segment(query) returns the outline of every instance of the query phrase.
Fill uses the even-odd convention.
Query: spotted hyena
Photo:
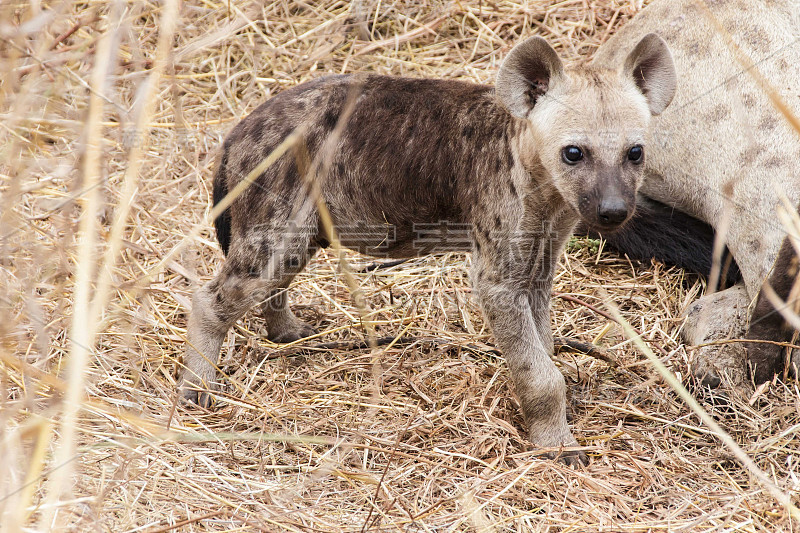
[[[653,122],[654,142],[649,146],[642,192],[647,198],[643,213],[610,239],[635,257],[657,257],[699,271],[721,270],[734,287],[705,295],[689,307],[682,336],[691,344],[740,337],[756,340],[788,341],[793,333],[760,290],[768,275],[780,297],[789,298],[797,263],[777,211],[785,198],[790,206],[800,203],[800,175],[798,168],[800,137],[769,99],[767,94],[731,49],[749,58],[795,115],[800,117],[800,3],[795,0],[744,0],[725,2],[698,2],[694,0],[655,0],[599,49],[594,65],[614,65],[621,57],[619,50],[635,43],[644,35],[654,31],[665,39],[673,53],[679,80],[674,103]],[[695,351],[692,371],[703,383],[716,387],[726,375],[735,385],[745,381],[749,374],[759,384],[783,369],[784,359],[780,345],[765,343],[733,343],[706,345]],[[720,238],[715,268],[711,269],[712,228]],[[727,261],[721,245],[726,246],[734,261]]]
[[[553,347],[549,311],[553,270],[578,219],[606,231],[624,224],[634,212],[636,192],[642,179],[650,119],[668,107],[677,84],[670,52],[662,39],[650,34],[639,41],[615,69],[565,68],[554,50],[541,37],[530,38],[514,48],[502,64],[494,87],[455,81],[364,75],[329,76],[286,90],[265,103],[233,129],[223,145],[214,181],[215,203],[232,190],[280,144],[299,130],[301,141],[261,174],[216,221],[217,235],[227,259],[218,275],[195,293],[189,322],[182,395],[207,407],[216,384],[215,364],[224,336],[233,323],[255,304],[261,304],[269,338],[280,343],[311,335],[312,328],[295,317],[287,305],[286,287],[318,248],[329,246],[331,238],[321,217],[323,203],[337,229],[359,224],[384,231],[366,231],[348,244],[370,253],[401,257],[448,249],[448,242],[440,242],[437,250],[426,249],[415,238],[419,224],[444,224],[467,229],[472,253],[472,287],[507,361],[532,442],[544,448],[577,445],[567,423],[564,378],[550,359]],[[566,459],[571,462],[585,457],[573,454]]]

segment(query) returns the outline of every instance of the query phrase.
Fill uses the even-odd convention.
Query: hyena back
[[[216,384],[215,363],[227,329],[252,306],[261,304],[270,340],[285,342],[309,336],[313,329],[295,317],[287,305],[286,288],[317,248],[328,245],[315,202],[309,198],[309,168],[320,162],[316,185],[346,246],[386,257],[403,257],[469,246],[473,253],[472,270],[473,290],[507,360],[532,441],[543,448],[577,445],[567,425],[564,378],[549,358],[552,351],[549,305],[553,274],[558,258],[578,219],[605,230],[620,226],[632,215],[643,166],[650,117],[661,112],[671,101],[676,82],[670,53],[661,38],[649,34],[633,50],[619,69],[564,68],[555,51],[541,38],[531,38],[512,49],[500,69],[495,88],[457,81],[397,78],[378,75],[325,77],[290,89],[269,100],[236,126],[224,143],[214,185],[216,202],[231,190],[293,131],[303,131],[303,143],[272,165],[217,220],[218,238],[228,257],[218,275],[195,292],[189,324],[182,395],[207,407]],[[437,240],[434,246],[418,237],[421,224],[466,229],[461,238]],[[567,461],[585,460],[584,454],[567,454]],[[369,229],[347,233],[352,225]]]

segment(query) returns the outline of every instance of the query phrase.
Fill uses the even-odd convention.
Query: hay
[[[228,377],[213,413],[176,405],[175,372],[182,354],[186,315],[193,286],[213,274],[222,257],[206,220],[213,150],[234,123],[275,92],[329,72],[368,72],[492,81],[500,60],[520,36],[544,35],[567,60],[584,60],[641,6],[639,1],[490,2],[203,2],[184,2],[169,53],[157,53],[159,36],[170,31],[160,18],[170,4],[58,3],[51,8],[0,4],[0,136],[3,148],[0,208],[0,352],[4,465],[0,478],[2,524],[12,530],[23,527],[153,531],[247,529],[286,531],[791,531],[789,519],[658,376],[603,311],[603,289],[674,372],[686,377],[689,354],[677,341],[680,310],[702,290],[702,283],[657,265],[636,265],[600,250],[595,241],[574,240],[557,275],[553,318],[555,335],[597,343],[617,364],[565,351],[553,357],[568,379],[574,431],[593,461],[581,471],[545,459],[524,440],[518,403],[507,388],[508,373],[470,293],[466,271],[470,258],[459,254],[420,258],[392,268],[367,270],[372,258],[348,256],[369,305],[378,336],[411,339],[382,345],[377,366],[363,344],[363,331],[334,254],[322,252],[297,279],[291,296],[294,309],[321,331],[318,339],[280,348],[259,337],[264,323],[250,313],[228,335],[220,365]],[[698,393],[705,406],[779,487],[797,492],[798,409],[800,394],[794,381],[763,388],[751,399]],[[69,368],[70,354],[85,348],[68,343],[69,331],[99,332],[86,366]],[[103,276],[108,276],[109,304],[92,309],[74,304],[81,289],[87,302],[103,301]],[[118,238],[113,227],[121,202],[130,208],[129,222]],[[84,186],[85,176],[97,176],[95,208]],[[120,248],[112,269],[100,268],[101,255]],[[61,424],[72,410],[76,415],[74,442]],[[125,200],[135,184],[124,177],[138,166],[138,190],[130,203]],[[161,80],[146,97],[148,72],[161,70]],[[97,225],[96,246],[78,235]],[[63,405],[77,390],[85,395],[83,404]],[[89,113],[91,94],[103,109]],[[106,60],[112,67],[92,78]]]

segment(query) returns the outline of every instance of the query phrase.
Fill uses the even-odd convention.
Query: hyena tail
[[[635,260],[644,261],[655,259],[669,266],[677,266],[689,272],[709,277],[712,269],[712,259],[715,236],[714,228],[704,222],[674,208],[639,194],[636,205],[636,215],[624,226],[615,232],[602,234],[587,229],[582,225],[576,229],[576,234],[586,234],[594,238],[603,237],[611,248]],[[721,280],[728,286],[732,286],[743,279],[738,267],[726,247],[721,262]]]
[[[227,150],[223,148],[220,161],[217,166],[213,181],[213,205],[217,205],[228,193],[226,170],[227,160]],[[217,238],[224,254],[228,254],[231,237],[231,219],[230,208],[228,208],[214,220]]]

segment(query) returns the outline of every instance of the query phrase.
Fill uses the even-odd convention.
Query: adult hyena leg
[[[533,292],[543,291],[541,295],[531,294],[531,279],[511,279],[500,273],[478,253],[474,253],[472,270],[473,289],[508,364],[515,390],[520,401],[531,441],[541,447],[578,446],[569,428],[566,415],[566,386],[564,378],[550,358],[553,348],[549,317],[550,281],[542,283]],[[588,462],[585,454],[564,454],[564,460],[571,465],[579,461]],[[535,314],[532,310],[531,301],[542,307]]]
[[[747,339],[765,341],[746,344],[749,366],[754,382],[760,384],[771,379],[783,370],[785,365],[785,347],[770,342],[791,342],[795,330],[787,324],[780,312],[773,306],[766,294],[767,284],[765,284],[758,296],[755,307],[751,316],[746,337]],[[785,237],[768,281],[768,287],[785,303],[786,309],[793,312],[797,310],[797,290],[795,286],[798,269],[798,259],[789,237]],[[793,350],[790,371],[796,371],[799,356],[798,351]]]
[[[747,325],[750,301],[745,286],[740,283],[728,289],[701,297],[690,305],[685,313],[685,320],[682,332],[684,341],[692,345],[699,345],[720,340],[741,338],[745,332]],[[697,348],[692,355],[691,368],[693,376],[706,386],[717,387],[725,380],[734,385],[741,385],[746,381],[745,364],[745,346],[741,343],[728,343],[726,344],[713,344]]]
[[[307,261],[310,230],[277,231],[273,229],[255,228],[248,235],[240,237],[233,247],[225,264],[216,278],[202,286],[193,296],[192,310],[187,329],[187,343],[182,381],[182,396],[206,407],[211,404],[211,396],[208,392],[216,389],[216,365],[222,343],[229,328],[248,310],[255,305],[269,300],[270,296],[285,294],[285,289]],[[278,310],[279,326],[287,326],[286,311]],[[315,228],[317,224],[308,224],[306,228]],[[285,300],[280,310],[286,307]]]

